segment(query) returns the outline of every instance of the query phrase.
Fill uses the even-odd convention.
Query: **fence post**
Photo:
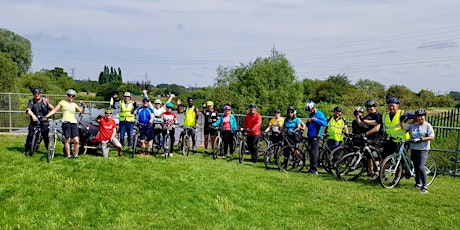
[[[457,130],[458,137],[457,140],[457,146],[455,156],[455,163],[454,172],[454,176],[458,176],[457,171],[458,171],[459,161],[460,145],[460,130]]]
[[[8,94],[9,112],[9,131],[11,134],[12,130],[12,106],[11,93]]]

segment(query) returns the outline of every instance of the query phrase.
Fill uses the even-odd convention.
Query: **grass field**
[[[266,170],[261,162],[254,164],[245,162],[241,165],[235,160],[219,159],[215,161],[200,153],[187,157],[176,154],[169,160],[159,157],[144,158],[137,156],[133,159],[116,157],[113,151],[108,159],[93,155],[85,155],[76,160],[66,160],[60,152],[49,165],[46,161],[43,145],[40,152],[31,158],[21,154],[24,137],[10,136],[0,136],[0,229],[456,229],[460,228],[460,182],[458,177],[440,176],[429,189],[430,194],[422,194],[412,189],[413,179],[404,179],[398,187],[385,190],[378,184],[364,177],[355,182],[343,182],[322,171],[317,177],[304,173],[284,173],[274,170]]]

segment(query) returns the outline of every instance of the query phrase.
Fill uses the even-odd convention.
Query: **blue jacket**
[[[316,110],[316,112],[314,114],[310,113],[309,118],[316,118],[316,121],[308,122],[306,125],[308,129],[307,136],[309,138],[319,137],[320,138],[322,137],[324,126],[327,126],[327,120],[324,114],[324,113],[319,110]]]
[[[235,116],[232,114],[230,114],[230,120],[231,132],[234,133],[238,128],[237,122]],[[211,125],[214,127],[220,126],[218,127],[223,128],[223,114],[221,114],[216,122],[215,122]]]

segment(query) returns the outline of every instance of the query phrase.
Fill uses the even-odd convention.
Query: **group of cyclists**
[[[353,134],[362,136],[374,141],[383,143],[383,150],[380,156],[375,156],[377,160],[382,160],[397,151],[399,141],[411,139],[411,157],[415,167],[415,187],[424,193],[428,192],[427,188],[426,173],[424,169],[430,147],[430,141],[434,139],[433,127],[426,120],[426,109],[420,108],[413,113],[399,109],[400,101],[396,98],[391,98],[386,101],[388,110],[382,114],[377,111],[377,103],[373,100],[367,100],[364,104],[366,114],[361,106],[354,108],[354,118],[351,125]],[[169,148],[173,149],[174,140],[174,131],[178,124],[177,118],[172,101],[176,95],[171,94],[166,103],[157,98],[152,105],[146,90],[143,90],[142,105],[138,106],[136,102],[132,101],[130,92],[125,92],[122,99],[114,101],[112,108],[119,110],[119,141],[116,137],[117,131],[117,125],[112,118],[112,109],[104,110],[104,116],[99,116],[97,120],[99,124],[100,140],[103,145],[103,156],[108,157],[109,142],[117,148],[119,157],[123,156],[122,151],[127,143],[128,151],[133,151],[133,132],[136,116],[140,134],[141,155],[149,156],[152,148],[160,144],[156,141],[159,136],[169,133],[171,140]],[[299,141],[299,137],[305,130],[309,149],[309,170],[312,175],[318,175],[318,157],[320,145],[324,137],[329,148],[333,149],[344,144],[345,135],[349,134],[347,122],[342,116],[343,108],[337,105],[333,110],[333,115],[327,118],[311,99],[306,104],[304,109],[308,112],[308,117],[304,122],[296,116],[296,109],[290,105],[286,110],[286,114],[283,119],[280,110],[275,110],[274,115],[265,131],[270,134],[270,142],[279,144],[282,140],[281,132],[285,132],[286,136],[295,143]],[[223,113],[219,115],[212,101],[206,102],[205,107],[201,112],[195,105],[193,97],[187,97],[187,104],[183,106],[180,99],[176,100],[177,105],[176,112],[184,114],[183,128],[192,139],[192,151],[196,152],[196,140],[195,135],[200,113],[204,118],[203,130],[204,134],[204,154],[215,148],[214,141],[219,131],[224,145],[223,156],[227,156],[228,150],[232,156],[234,150],[233,136],[238,129],[237,119],[231,112],[232,108],[228,105],[223,106]],[[49,123],[45,120],[61,109],[63,113],[62,128],[65,139],[65,154],[67,158],[78,158],[78,148],[71,154],[70,143],[71,139],[77,147],[79,142],[76,116],[76,112],[84,113],[85,106],[82,101],[79,105],[74,102],[76,94],[75,90],[68,90],[66,99],[59,102],[55,107],[50,104],[48,97],[42,98],[40,89],[32,89],[33,98],[29,101],[26,112],[30,117],[29,131],[23,151],[27,151],[31,144],[31,132],[39,120],[43,118],[41,125],[43,138],[46,148],[48,148]],[[250,104],[244,122],[242,129],[246,131],[246,141],[252,162],[256,163],[258,155],[258,143],[261,136],[262,116],[258,113],[256,104]],[[377,165],[369,164],[368,176],[375,179],[378,168],[378,161]],[[340,160],[340,154],[333,155],[333,161]],[[406,126],[407,119],[413,119],[410,124]]]

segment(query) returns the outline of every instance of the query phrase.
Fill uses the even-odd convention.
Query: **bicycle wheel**
[[[258,143],[258,157],[264,156],[269,146],[269,142],[264,138],[261,138]]]
[[[222,153],[223,149],[222,137],[221,139],[220,135],[218,138],[217,136],[214,142],[213,157],[214,160],[216,160],[221,153]]]
[[[278,169],[278,155],[279,149],[280,151],[282,147],[281,144],[277,143],[278,144],[274,144],[267,148],[267,149],[264,154],[264,164],[267,169]]]
[[[57,135],[53,134],[51,134],[49,138],[49,142],[47,154],[47,163],[51,163],[50,162],[54,157],[56,149]]]
[[[240,143],[239,150],[239,157],[238,159],[240,164],[242,164],[244,160],[244,156],[246,149],[247,148],[246,143],[245,141],[241,141]]]
[[[336,163],[341,157],[345,148],[342,146],[340,146],[331,151],[329,151],[326,149],[323,150],[321,156],[321,162],[322,166],[325,170],[327,172],[330,174],[333,174],[333,171]]]
[[[39,144],[38,141],[40,133],[41,132],[37,129],[35,129],[33,135],[31,145],[29,151],[29,156],[32,157],[37,148],[38,144]]]
[[[434,157],[430,155],[428,155],[427,161],[425,165],[425,171],[427,175],[427,184],[428,186],[432,184],[434,181],[437,175],[437,164]]]
[[[134,133],[132,145],[131,157],[134,158],[134,156],[136,153],[139,142],[139,135],[137,132],[135,135]]]
[[[169,159],[171,151],[171,144],[170,142],[171,140],[169,136],[170,135],[166,135],[164,139],[163,148],[164,146],[164,155],[165,159]]]
[[[238,157],[239,158],[240,145],[240,141],[239,140],[236,136],[238,134],[235,134],[234,138],[233,136],[233,144],[234,154],[236,154]],[[230,156],[231,159],[234,159],[234,155],[232,154]]]
[[[395,154],[394,154],[385,158],[381,164],[380,170],[379,173],[380,184],[381,184],[383,188],[392,188],[396,186],[399,182],[401,178],[402,172],[402,162],[400,162]]]
[[[305,164],[305,156],[303,152],[298,148],[294,146],[285,146],[279,150],[276,157],[278,165],[279,170],[284,171],[282,172],[291,171],[300,171],[304,168]]]
[[[353,181],[360,177],[363,173],[365,170],[365,168],[363,164],[363,159],[360,154],[361,153],[356,152],[352,152],[343,156],[337,163],[336,166],[336,174],[339,179],[346,181]]]
[[[188,135],[184,135],[182,141],[183,145],[182,148],[182,152],[184,156],[188,156],[190,151],[190,141]]]

